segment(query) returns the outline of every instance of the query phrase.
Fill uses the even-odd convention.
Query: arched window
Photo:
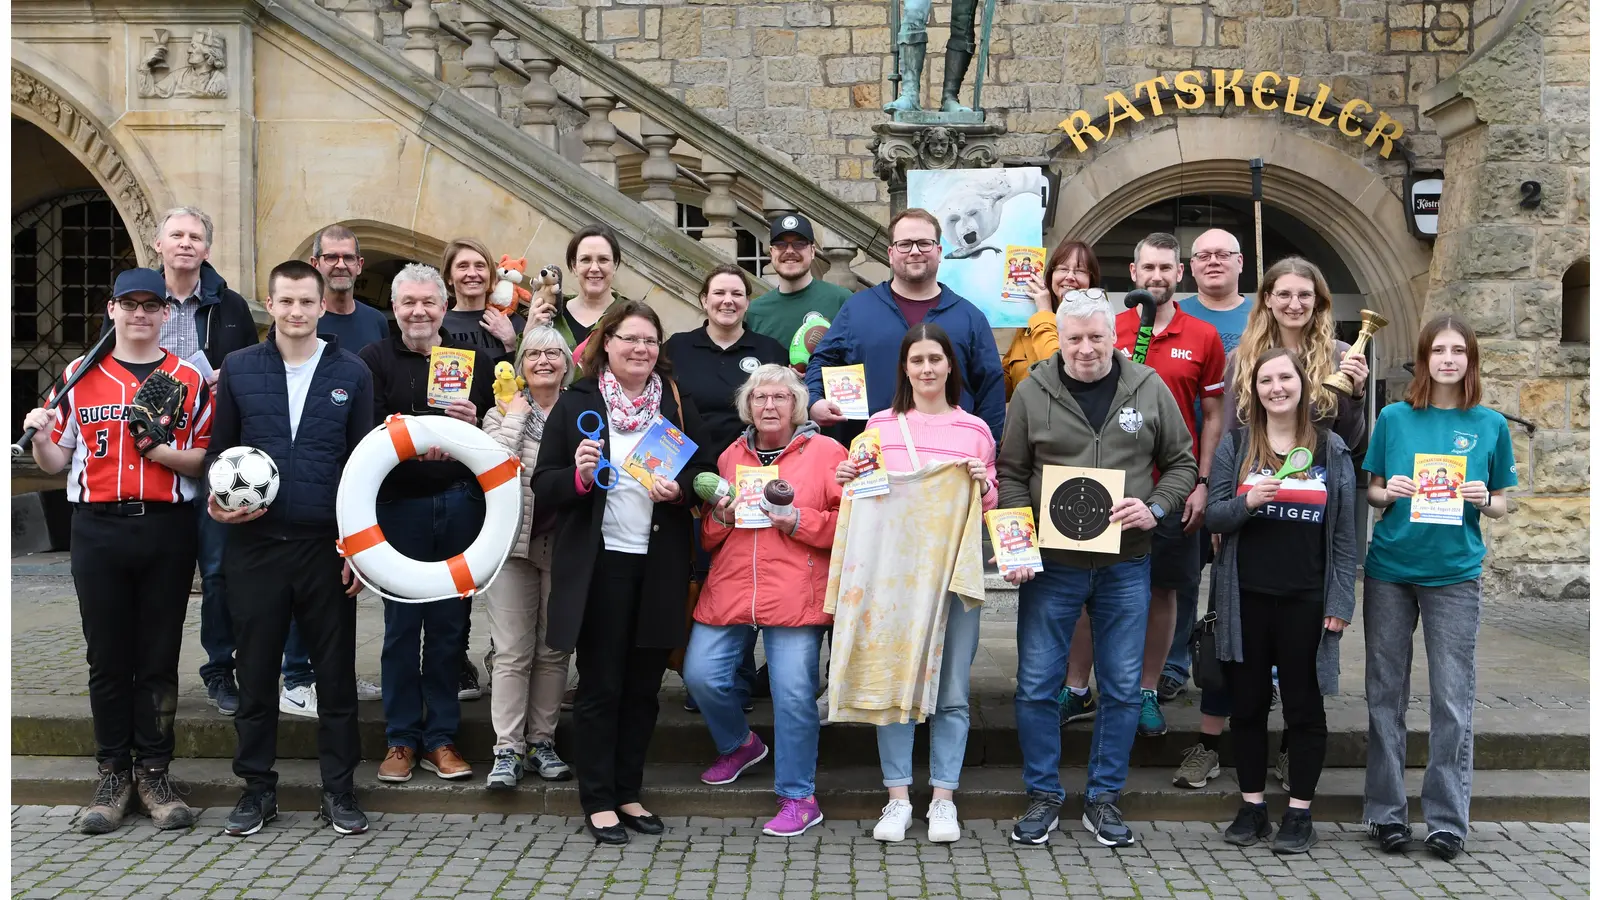
[[[1562,276],[1562,316],[1561,339],[1563,343],[1589,343],[1590,295],[1589,260],[1585,258],[1574,262]]]

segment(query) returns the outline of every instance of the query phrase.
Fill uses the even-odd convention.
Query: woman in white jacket
[[[545,420],[561,392],[573,379],[574,364],[563,336],[549,326],[536,326],[525,333],[514,364],[527,387],[485,415],[483,430],[522,460],[524,514],[518,539],[500,574],[486,594],[494,662],[491,674],[491,720],[496,733],[494,764],[486,782],[490,790],[513,790],[527,768],[547,780],[567,780],[572,770],[555,752],[554,735],[567,678],[567,653],[553,651],[546,645],[547,607],[551,586],[551,544],[554,522],[553,513],[542,513],[528,485],[543,435]]]

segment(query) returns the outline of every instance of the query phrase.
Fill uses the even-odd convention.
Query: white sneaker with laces
[[[315,684],[292,688],[286,688],[281,692],[279,707],[281,713],[310,718],[317,718],[318,713],[317,698]]]
[[[371,681],[358,678],[357,683],[358,700],[382,700],[382,690],[380,685]]]
[[[911,823],[913,812],[912,807],[908,800],[892,799],[883,809],[879,821],[875,827],[873,835],[876,840],[886,842],[899,842],[904,840],[906,827]]]
[[[930,841],[937,843],[953,843],[961,838],[961,829],[955,804],[951,800],[933,799],[928,809],[928,836]]]

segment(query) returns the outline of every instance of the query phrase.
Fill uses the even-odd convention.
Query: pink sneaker
[[[723,755],[707,770],[701,776],[702,782],[708,785],[720,785],[732,783],[747,769],[765,759],[769,752],[767,747],[755,733],[751,732],[745,744],[728,754]]]
[[[762,830],[764,834],[772,836],[789,837],[801,835],[814,825],[823,821],[824,817],[814,796],[803,800],[785,798],[781,800],[778,815],[766,823]]]

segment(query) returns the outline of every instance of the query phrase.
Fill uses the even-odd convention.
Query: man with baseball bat
[[[31,440],[32,458],[49,474],[71,466],[67,496],[72,505],[71,564],[89,658],[89,691],[100,776],[93,798],[75,823],[82,833],[107,833],[119,827],[138,802],[160,829],[189,828],[197,817],[175,792],[167,771],[173,755],[179,652],[198,546],[194,502],[210,430],[210,391],[199,368],[160,347],[161,328],[171,315],[162,275],[142,267],[119,274],[106,310],[115,335],[100,358],[81,357],[70,363],[61,388],[45,407],[30,411],[23,423],[32,432],[49,432]]]

